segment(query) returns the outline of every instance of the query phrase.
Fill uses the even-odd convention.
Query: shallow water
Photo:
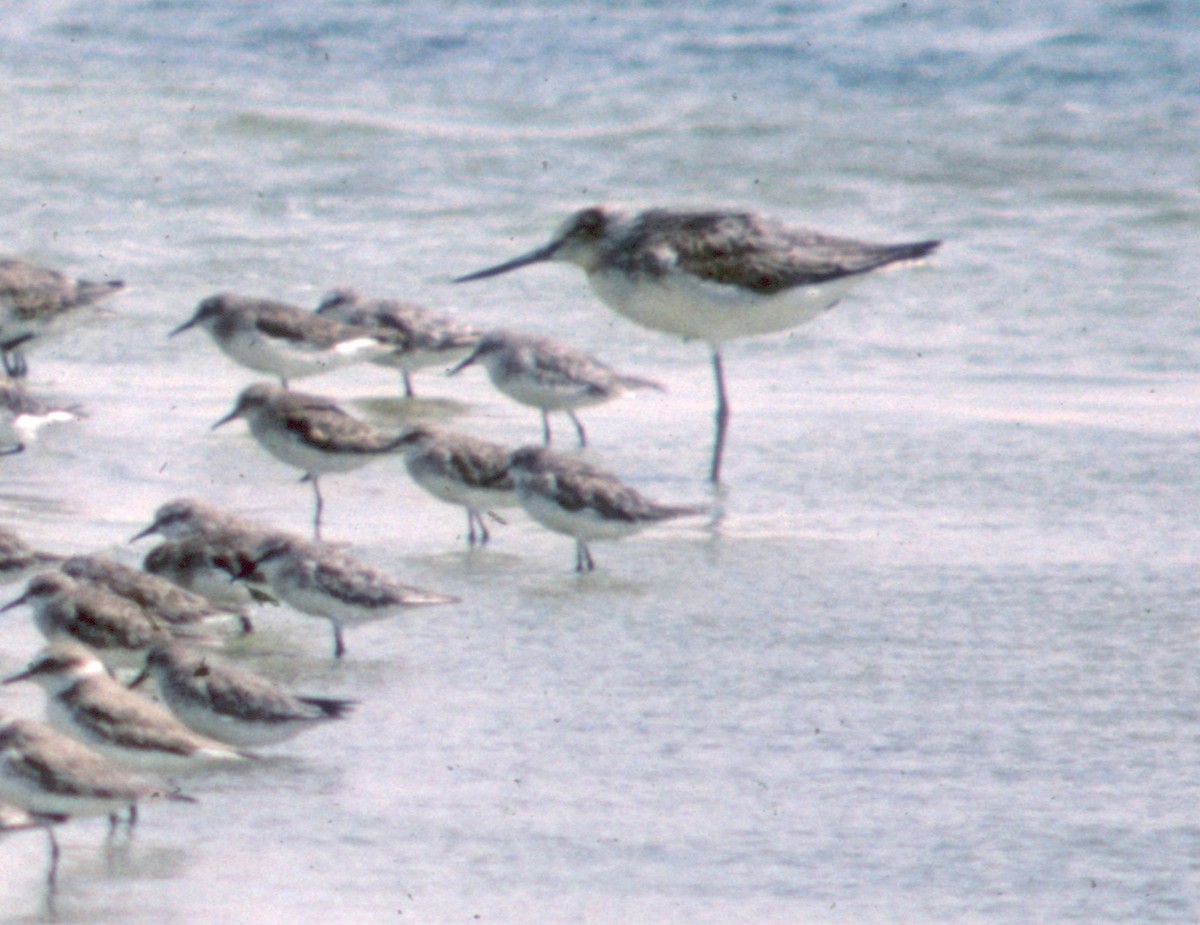
[[[820,921],[1194,921],[1197,908],[1195,570],[1199,550],[1193,516],[1198,398],[1197,8],[1189,3],[713,4],[690,10],[464,3],[413,9],[384,4],[180,3],[41,3],[0,23],[6,249],[86,277],[124,277],[131,285],[106,316],[30,354],[31,388],[89,411],[4,464],[0,517],[32,542],[62,552],[105,550],[133,562],[149,547],[125,543],[164,499],[191,494],[293,530],[307,527],[311,493],[236,427],[208,430],[255,375],[232,365],[199,331],[166,338],[204,296],[226,289],[310,303],[341,282],[454,310],[466,320],[547,332],[669,387],[584,412],[594,456],[657,499],[713,503],[715,514],[595,548],[599,571],[575,577],[572,544],[511,513],[486,552],[465,552],[465,517],[418,492],[396,460],[325,480],[327,535],[411,582],[462,596],[463,603],[349,631],[345,663],[331,664],[325,625],[264,610],[261,632],[230,653],[302,690],[361,699],[353,718],[281,746],[252,768],[179,781],[200,804],[148,806],[133,837],[107,842],[101,821],[66,826],[56,914],[64,922]],[[465,287],[447,280],[541,244],[568,211],[591,202],[740,205],[837,232],[886,240],[945,238],[930,264],[871,279],[815,324],[727,349],[733,420],[721,492],[706,486],[713,390],[706,349],[640,330],[602,308],[573,268],[543,267]],[[539,438],[537,413],[505,403],[478,371],[415,378],[421,401],[406,406],[389,371],[356,367],[303,383],[390,425],[424,414],[511,445]],[[45,919],[43,836],[0,836],[0,921]],[[10,674],[41,644],[26,613],[5,614],[0,669]],[[38,716],[41,694],[18,684],[0,693],[2,709]]]

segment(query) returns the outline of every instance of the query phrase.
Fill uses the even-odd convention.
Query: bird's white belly
[[[264,449],[281,461],[306,473],[319,474],[354,470],[370,462],[378,454],[351,452],[341,452],[317,449],[307,444],[295,433],[284,430],[260,419],[250,421],[251,431]]]
[[[290,379],[301,378],[322,373],[340,366],[381,355],[385,349],[379,343],[368,338],[360,338],[338,344],[331,348],[324,348],[306,342],[272,338],[254,330],[244,329],[218,344],[224,352],[238,362],[252,369]]]
[[[448,503],[459,505],[477,511],[485,511],[497,508],[510,507],[518,503],[514,491],[510,490],[474,488],[454,478],[423,469],[418,465],[408,464],[408,470],[412,478],[425,490],[435,497]]]
[[[495,373],[490,377],[498,390],[518,403],[548,411],[567,410],[585,407],[606,401],[610,396],[588,389],[584,385],[571,383],[548,384],[533,377],[514,374]]]
[[[518,493],[522,505],[531,518],[551,530],[570,536],[587,540],[620,539],[637,531],[642,526],[635,522],[610,520],[601,517],[588,507],[578,511],[570,511],[537,493],[523,492],[518,487]]]
[[[616,312],[645,327],[711,343],[719,343],[738,338],[782,331],[812,320],[832,307],[856,281],[858,277],[845,277],[828,283],[798,286],[772,294],[764,294],[733,285],[711,282],[684,272],[669,273],[663,276],[631,276],[625,272],[600,269],[589,274],[590,284],[599,297]]]

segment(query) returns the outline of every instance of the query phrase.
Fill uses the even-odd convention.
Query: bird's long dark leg
[[[334,657],[338,659],[342,658],[347,650],[344,641],[342,626],[338,620],[330,620],[333,628],[335,645],[334,652]]]
[[[27,362],[23,353],[20,349],[20,345],[31,339],[31,336],[24,336],[5,343],[2,348],[3,354],[3,365],[5,372],[10,379],[20,379],[26,377],[28,371]]]
[[[412,387],[410,373],[406,370],[401,372],[403,381],[405,398],[413,398],[415,394]]]
[[[577,554],[576,571],[581,573],[594,571],[594,562],[586,543],[582,538],[577,538]]]
[[[490,538],[490,534],[482,517],[479,513],[472,509],[468,509],[468,518],[469,528],[468,537],[469,545],[473,547],[477,544],[481,546],[486,545]],[[478,523],[479,530],[477,535],[475,527]]]
[[[587,443],[585,431],[582,424],[576,415],[572,410],[568,409],[567,413],[574,424],[578,434],[580,447],[586,447]]]
[[[57,873],[61,851],[51,823],[46,823],[45,828],[48,836],[50,849],[50,864],[47,876],[48,901],[51,905],[57,882]]]
[[[25,451],[26,447],[23,443],[19,442],[14,446],[0,451],[0,456],[15,455]]]
[[[551,441],[551,433],[548,412],[543,409],[542,414],[543,430],[544,444],[549,445]]]
[[[710,473],[710,481],[714,484],[719,483],[727,427],[730,414],[730,409],[726,394],[722,360],[719,349],[715,344],[712,348],[713,369],[715,378],[717,403],[715,418],[716,431]]]
[[[313,487],[315,503],[313,527],[314,531],[314,539],[321,540],[321,522],[323,511],[324,502],[319,487],[318,476],[310,474],[304,478],[310,481]]]

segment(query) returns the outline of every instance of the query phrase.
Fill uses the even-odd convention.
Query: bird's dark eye
[[[587,239],[596,239],[602,237],[605,229],[606,219],[602,210],[598,208],[589,208],[580,212],[575,225],[575,236]]]

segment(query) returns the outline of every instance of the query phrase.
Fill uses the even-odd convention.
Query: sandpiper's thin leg
[[[318,477],[310,473],[306,478],[311,481],[314,491],[315,505],[313,526],[314,530],[314,539],[321,540],[321,522],[323,510],[323,498],[319,488]]]
[[[344,642],[342,626],[338,620],[331,620],[334,634],[335,647],[334,652],[334,657],[338,659],[342,658],[347,650]]]
[[[590,572],[594,570],[594,563],[586,542],[582,538],[577,538],[577,554],[576,571],[580,573],[586,572]]]
[[[542,412],[543,430],[544,444],[549,445],[551,441],[551,433],[548,412],[544,410]]]
[[[722,360],[719,348],[714,345],[712,351],[713,367],[716,385],[717,401],[715,420],[716,430],[710,474],[710,481],[715,484],[720,481],[720,473],[730,409],[726,395]]]
[[[587,443],[585,431],[582,424],[576,415],[573,410],[568,409],[567,413],[575,426],[579,437],[579,445],[582,447],[586,447]]]
[[[47,887],[49,895],[52,897],[56,887],[57,877],[57,872],[61,851],[54,832],[52,823],[48,823],[44,826],[48,836],[50,848],[50,864],[47,876]]]
[[[469,534],[468,535],[469,545],[473,547],[477,542],[481,546],[486,544],[490,538],[490,534],[482,517],[479,513],[472,509],[468,509]],[[477,535],[475,528],[476,523],[480,529]]]
[[[413,398],[415,394],[412,387],[410,373],[405,370],[401,372],[404,388],[404,393],[406,398]]]

